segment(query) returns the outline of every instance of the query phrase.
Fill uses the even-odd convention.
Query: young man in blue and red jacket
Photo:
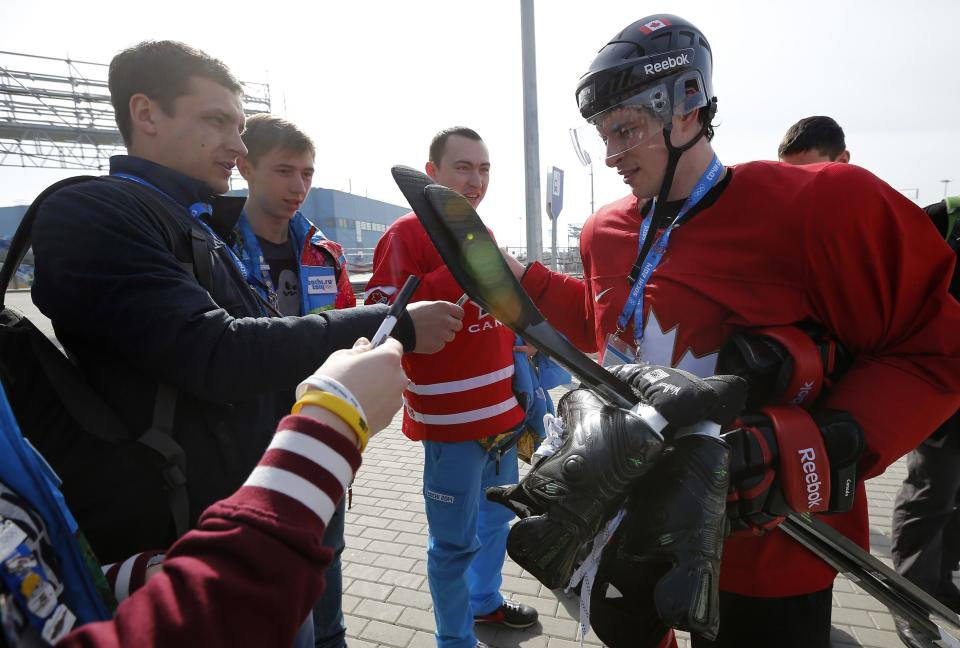
[[[356,300],[348,275],[342,247],[328,238],[299,211],[310,191],[315,169],[315,146],[311,138],[291,122],[262,112],[247,119],[242,138],[248,154],[237,159],[238,168],[248,184],[249,191],[243,211],[234,230],[233,248],[250,275],[255,278],[254,288],[283,316],[297,316],[356,306]],[[342,569],[340,557],[345,547],[344,537],[345,507],[342,499],[326,529],[323,544],[333,551],[332,560],[325,573],[327,586],[313,613],[314,641],[309,644],[318,648],[344,648],[346,630],[342,608]]]
[[[314,173],[315,145],[311,139],[290,121],[264,113],[250,116],[241,135],[248,154],[237,159],[238,168],[248,184],[249,192],[242,214],[235,229],[234,249],[246,268],[257,280],[258,291],[284,316],[295,316],[355,306],[356,301],[349,279],[342,247],[328,238],[299,211],[309,194]]]

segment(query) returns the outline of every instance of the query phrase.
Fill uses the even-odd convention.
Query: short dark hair
[[[438,166],[445,151],[446,144],[451,136],[460,136],[475,141],[483,142],[483,140],[477,132],[469,128],[461,126],[457,126],[444,129],[437,133],[432,140],[429,149],[429,161]]]
[[[277,148],[297,153],[309,152],[315,156],[316,150],[314,143],[311,138],[290,121],[267,113],[259,113],[251,116],[246,120],[245,129],[241,136],[244,144],[248,150],[246,158],[250,163],[255,165],[261,157]]]
[[[712,141],[715,135],[715,130],[716,126],[712,123],[713,116],[715,115],[716,110],[715,105],[713,107],[709,106],[699,108],[698,120],[704,130],[704,136],[707,141]]]
[[[834,160],[846,149],[845,138],[843,130],[835,120],[826,116],[812,116],[800,120],[789,128],[778,148],[778,157],[782,158],[786,155],[793,155],[813,150]]]
[[[209,79],[236,93],[242,93],[242,86],[223,62],[185,44],[175,41],[166,40],[162,41],[145,41],[120,52],[112,59],[109,69],[108,83],[116,121],[126,146],[131,145],[132,123],[129,107],[130,97],[141,93],[158,102],[165,113],[173,115],[173,100],[187,93],[190,77],[197,76]]]

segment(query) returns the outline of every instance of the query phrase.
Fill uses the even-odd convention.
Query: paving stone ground
[[[433,612],[426,575],[426,521],[421,493],[422,447],[401,435],[399,414],[388,428],[371,442],[354,486],[353,507],[347,512],[344,564],[344,603],[350,648],[428,648],[435,645]],[[478,626],[478,638],[499,648],[577,648],[578,599],[546,588],[507,557],[503,572],[503,595],[536,607],[541,620],[533,627],[523,631]],[[895,633],[892,619],[886,609],[841,575],[834,585],[833,646],[844,648],[852,646],[895,648],[902,645]],[[873,553],[889,564],[890,518],[895,495],[904,476],[903,459],[867,484]],[[583,643],[588,646],[601,646],[595,635],[589,634]],[[682,634],[679,643],[684,648],[690,644]],[[777,646],[773,637],[769,646]]]

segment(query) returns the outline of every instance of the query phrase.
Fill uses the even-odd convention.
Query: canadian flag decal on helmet
[[[671,23],[665,18],[660,18],[647,22],[639,27],[640,31],[645,34],[649,34],[664,27],[668,27]]]

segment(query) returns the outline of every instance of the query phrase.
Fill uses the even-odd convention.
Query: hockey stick
[[[587,385],[611,402],[621,406],[632,407],[638,399],[628,386],[584,355],[557,332],[545,319],[514,276],[478,215],[462,196],[446,188],[433,184],[429,177],[413,169],[398,166],[392,169],[393,176],[452,274],[471,299],[492,314],[502,323],[576,375]],[[881,603],[948,646],[960,647],[956,629],[960,629],[960,618],[831,527],[816,519],[792,515],[780,527],[823,560],[858,584]],[[948,632],[938,621],[943,622],[956,630]]]
[[[960,616],[893,570],[885,564],[818,518],[807,514],[789,516],[780,526],[782,530],[886,606],[894,613],[908,620],[915,632],[920,631],[938,645],[960,648],[960,640],[957,635],[960,628]]]

